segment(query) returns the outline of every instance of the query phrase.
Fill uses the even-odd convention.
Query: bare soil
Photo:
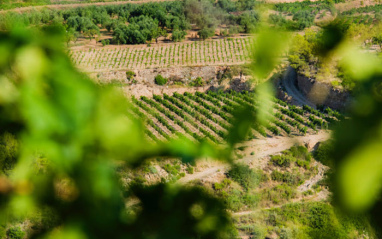
[[[291,67],[289,66],[285,72],[283,77],[281,83],[285,88],[286,92],[292,99],[292,103],[298,105],[302,106],[303,105],[308,105],[314,108],[317,106],[308,100],[302,92],[298,89],[297,84],[297,74],[295,70]]]
[[[326,131],[320,131],[317,135],[312,135],[289,137],[282,137],[278,136],[270,138],[260,139],[256,139],[249,141],[243,143],[237,146],[247,146],[244,152],[245,156],[241,159],[236,162],[251,164],[252,167],[256,167],[261,169],[265,167],[268,161],[265,157],[267,156],[276,154],[288,149],[297,144],[315,144],[326,140],[330,138],[330,133]],[[227,164],[223,163],[218,164],[207,168],[206,169],[196,173],[187,175],[178,181],[178,183],[183,184],[195,180],[204,180],[202,179],[211,180],[217,173],[226,171],[231,167]],[[256,154],[250,155],[252,151]]]

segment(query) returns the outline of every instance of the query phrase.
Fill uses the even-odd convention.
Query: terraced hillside
[[[251,42],[251,38],[226,38],[217,40],[188,42],[181,43],[161,44],[157,44],[150,47],[143,45],[123,46],[112,48],[100,48],[85,50],[74,50],[69,54],[73,62],[81,69],[87,71],[129,70],[149,68],[167,67],[174,66],[190,66],[213,65],[227,65],[242,64],[248,62]]]
[[[140,99],[132,98],[134,105],[132,108],[132,114],[136,117],[144,118],[147,125],[147,135],[154,141],[168,140],[174,137],[178,137],[182,135],[192,140],[200,141],[206,138],[211,141],[217,143],[224,142],[233,121],[232,116],[234,111],[241,106],[246,105],[250,106],[253,110],[258,110],[258,102],[254,101],[253,93],[244,92],[240,93],[233,91],[229,93],[207,91],[209,92],[203,93],[198,92],[194,94],[188,93],[181,94],[175,93],[171,96],[165,94],[162,96],[156,95],[152,98],[142,96]],[[339,113],[328,108],[323,113],[308,106],[297,107],[275,99],[273,114],[269,113],[269,123],[265,126],[253,124],[250,138],[257,138],[280,135],[302,135],[314,133],[319,129],[327,129],[330,123],[337,121],[342,117]]]

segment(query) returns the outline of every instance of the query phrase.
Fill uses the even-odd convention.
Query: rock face
[[[126,95],[133,95],[137,97],[144,96],[151,97],[154,95],[159,95],[166,94],[171,95],[176,92],[182,94],[185,92],[193,93],[198,92],[204,92],[208,90],[216,91],[218,90],[222,90],[224,91],[232,89],[232,90],[239,91],[247,90],[248,91],[253,89],[248,81],[243,77],[243,79],[237,78],[232,79],[229,83],[220,85],[216,83],[213,84],[211,83],[201,87],[180,86],[174,85],[176,86],[163,86],[144,84],[135,84],[128,86],[123,86],[123,90]]]
[[[219,66],[203,66],[199,67],[181,67],[159,68],[145,69],[137,70],[133,70],[136,75],[134,78],[138,83],[149,84],[147,85],[155,84],[154,81],[155,77],[159,74],[166,78],[176,81],[186,83],[198,77],[202,78],[209,81],[216,81],[216,76],[218,72],[224,70],[225,67]],[[112,80],[117,80],[123,82],[126,80],[126,71],[108,71],[110,72],[92,73],[91,76],[92,78],[97,79],[101,82],[109,82]]]
[[[297,81],[298,87],[308,98],[311,102],[317,105],[324,105],[328,106],[333,109],[343,109],[349,103],[350,99],[350,94],[347,92],[343,92],[339,90],[335,89],[326,83],[318,82],[314,79],[309,78],[301,75],[297,75]]]
[[[125,95],[133,95],[136,97],[144,96],[148,97],[152,97],[154,95],[159,95],[166,94],[171,95],[175,92],[182,94],[185,92],[193,93],[198,92],[204,92],[208,90],[211,86],[199,87],[177,87],[171,88],[167,86],[149,86],[141,84],[137,84],[135,85],[134,85],[123,87],[123,92],[124,90]]]
[[[209,90],[225,90],[232,89],[236,91],[251,90],[252,87],[248,81],[248,76],[231,76],[232,78],[218,81],[218,76],[224,74],[230,66],[202,66],[200,67],[183,67],[161,68],[157,68],[137,70],[134,71],[135,75],[133,80],[137,81],[133,84],[126,78],[126,71],[116,71],[96,73],[91,73],[90,76],[94,79],[101,83],[108,83],[113,82],[126,83],[126,85],[122,87],[125,94],[128,95],[133,95],[137,97],[144,96],[150,97],[153,95],[167,94],[171,95],[175,92],[183,94],[185,92],[193,93],[198,91],[203,92]],[[205,86],[199,87],[191,87],[187,84],[198,77],[200,77],[206,82]],[[155,77],[159,74],[168,79],[168,83],[166,85],[162,86],[155,84]]]

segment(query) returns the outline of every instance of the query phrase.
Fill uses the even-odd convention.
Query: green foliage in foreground
[[[16,162],[9,178],[0,174],[0,228],[6,228],[15,223],[21,223],[37,213],[41,213],[46,210],[52,214],[46,222],[41,218],[34,220],[33,238],[108,238],[111,234],[115,238],[232,238],[236,235],[222,201],[198,188],[191,187],[183,188],[161,184],[146,187],[139,184],[122,185],[115,164],[131,169],[142,164],[147,159],[159,156],[180,158],[183,162],[192,163],[197,158],[208,157],[229,160],[228,155],[233,155],[230,150],[250,127],[229,134],[235,134],[227,148],[219,148],[206,142],[198,143],[180,139],[158,144],[151,143],[145,139],[143,126],[138,122],[125,117],[130,105],[117,89],[98,86],[75,69],[66,55],[57,43],[61,41],[61,36],[55,34],[55,29],[48,29],[47,33],[37,33],[24,30],[15,30],[10,33],[0,33],[0,48],[3,52],[0,63],[0,135],[6,135],[4,129],[19,137],[17,156],[12,151],[17,144],[8,140],[1,140],[2,153]],[[140,209],[136,211],[125,203],[133,198],[138,199]]]
[[[6,129],[20,137],[20,150],[11,177],[1,176],[0,205],[0,217],[1,229],[8,225],[8,216],[22,221],[28,214],[40,209],[50,208],[58,219],[46,230],[34,231],[34,238],[63,238],[74,237],[105,238],[112,234],[116,238],[233,238],[227,214],[221,202],[198,188],[188,188],[180,189],[161,184],[145,187],[137,185],[122,189],[115,170],[114,162],[118,161],[132,168],[142,163],[143,159],[160,156],[179,157],[184,162],[193,162],[196,157],[216,157],[228,160],[229,150],[206,143],[197,144],[184,140],[173,140],[169,143],[153,144],[145,140],[139,123],[127,119],[125,112],[129,106],[115,89],[101,89],[75,70],[65,54],[58,49],[57,43],[62,39],[53,34],[35,36],[24,31],[15,31],[11,33],[0,33],[0,45],[3,53],[0,60],[0,130]],[[352,108],[350,120],[336,130],[334,143],[336,151],[332,153],[336,161],[337,190],[335,195],[341,198],[339,202],[347,208],[357,212],[371,211],[375,225],[381,226],[379,209],[382,203],[377,200],[380,193],[381,171],[380,163],[382,106],[380,65],[373,62],[362,64],[350,64],[357,73],[352,76],[361,80],[359,101]],[[313,228],[304,234],[314,238],[342,238],[352,224],[348,218],[335,220],[332,209],[319,205],[314,207],[298,207],[290,219],[300,220],[301,214],[309,211],[312,215],[301,221]],[[245,110],[235,114],[234,125],[241,126],[229,132],[229,147],[244,139],[253,119]],[[140,209],[133,214],[126,202],[131,194],[141,202]],[[268,221],[270,225],[284,225],[288,218],[284,209],[279,209],[282,220],[277,220],[274,214]],[[329,38],[333,41],[324,43],[323,55],[330,53],[337,43],[337,38]],[[294,192],[285,186],[273,188],[277,191],[282,191],[290,199]],[[160,220],[158,225],[147,227],[154,219]],[[368,229],[360,222],[357,227],[362,231]],[[268,65],[266,56],[258,65]],[[48,165],[41,165],[42,159],[50,160]],[[46,169],[46,173],[38,173],[38,168]]]
[[[25,232],[20,229],[22,228],[18,227],[13,227],[8,229],[6,234],[9,239],[21,239],[25,236]]]
[[[0,170],[2,170],[5,172],[7,172],[12,169],[14,165],[16,162],[18,154],[19,143],[18,141],[13,134],[6,132],[1,135],[0,136]]]

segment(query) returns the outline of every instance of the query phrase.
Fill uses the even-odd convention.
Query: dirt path
[[[256,153],[254,155],[248,156],[241,159],[235,162],[245,163],[251,162],[254,166],[257,162],[261,163],[263,161],[255,161],[255,160],[284,151],[296,144],[308,144],[313,145],[319,142],[329,139],[330,135],[327,131],[321,131],[315,135],[300,136],[290,137],[276,137],[264,139],[257,139],[246,142],[240,145],[248,146],[246,150],[250,150]],[[196,173],[187,175],[179,180],[178,183],[182,184],[198,179],[202,179],[211,176],[216,173],[222,171],[228,170],[230,166],[222,163],[221,165],[218,165]],[[261,167],[261,165],[257,165]]]
[[[296,85],[297,75],[296,71],[291,67],[289,66],[286,71],[284,75],[282,80],[282,84],[285,88],[288,95],[292,97],[293,102],[298,105],[308,105],[314,108],[316,108],[316,106],[307,99],[302,92],[298,89]]]
[[[53,9],[59,9],[72,8],[81,7],[92,6],[113,5],[118,5],[130,3],[133,4],[138,4],[152,2],[159,2],[172,1],[176,1],[174,0],[139,0],[137,1],[126,1],[106,2],[85,3],[61,4],[56,4],[46,5],[36,6],[32,6],[17,8],[6,10],[0,10],[0,13],[11,12],[23,12],[32,10],[36,10],[44,8]]]
[[[232,213],[232,216],[238,217],[252,214],[257,213],[264,210],[268,210],[278,208],[280,208],[288,204],[310,201],[311,202],[322,201],[322,200],[327,198],[328,197],[328,193],[324,191],[322,191],[318,193],[317,194],[306,197],[302,197],[297,199],[292,200],[284,204],[276,205],[272,207],[259,208],[254,210],[244,211]]]
[[[329,169],[328,167],[321,164],[322,163],[317,162],[318,172],[316,175],[311,178],[307,180],[301,185],[297,188],[297,191],[302,192],[306,191],[312,188],[313,184],[314,185],[324,178],[324,173]]]

